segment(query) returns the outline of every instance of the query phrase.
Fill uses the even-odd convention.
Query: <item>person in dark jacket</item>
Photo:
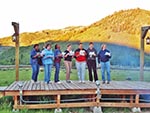
[[[110,76],[110,63],[109,59],[111,58],[111,54],[109,50],[106,49],[106,44],[102,44],[101,49],[98,55],[98,63],[100,64],[101,68],[101,72],[102,76],[103,84],[105,83],[105,69],[107,73],[107,84],[109,84],[111,79]]]
[[[37,82],[37,81],[39,70],[40,65],[38,63],[38,59],[40,56],[40,52],[38,43],[37,45],[36,43],[33,47],[33,48],[30,53],[30,62],[32,69],[32,77],[31,82],[33,83]]]
[[[54,58],[55,72],[55,77],[54,81],[57,83],[61,83],[59,79],[60,65],[61,60],[63,57],[62,58],[62,53],[60,49],[60,45],[56,44],[55,47],[54,54]]]
[[[87,50],[87,63],[89,74],[89,81],[93,82],[92,70],[94,73],[94,81],[97,81],[98,80],[97,71],[96,62],[97,52],[95,48],[94,47],[94,46],[93,42],[90,42],[89,44],[89,48]]]

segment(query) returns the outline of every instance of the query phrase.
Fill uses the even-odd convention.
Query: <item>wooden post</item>
[[[16,47],[15,54],[15,58],[16,72],[16,81],[20,80],[19,79],[19,36],[16,36],[15,49]]]
[[[143,81],[144,79],[144,38],[141,37],[140,40],[141,40],[140,43],[140,81]]]
[[[16,96],[14,96],[13,100],[14,98],[14,103],[15,109],[18,104],[18,97]]]
[[[130,94],[130,104],[133,104],[133,99],[134,99],[132,94],[131,96]]]
[[[142,28],[141,26],[141,31],[140,44],[140,80],[143,81],[144,79],[144,40],[147,33],[150,28],[150,26],[143,26]]]
[[[136,107],[140,107],[138,106],[139,102],[139,94],[136,94],[135,101]]]
[[[60,109],[60,103],[61,97],[59,93],[57,96],[57,109]]]
[[[15,33],[13,35],[14,39],[13,37],[13,42],[15,42],[15,61],[16,75],[16,81],[20,80],[19,79],[19,23],[13,22],[12,21],[12,25],[14,28]]]

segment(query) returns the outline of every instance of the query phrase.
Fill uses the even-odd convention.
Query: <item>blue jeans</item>
[[[60,67],[60,63],[57,63],[56,61],[55,66],[55,82],[58,82],[59,81],[59,77]]]
[[[85,78],[85,74],[86,62],[77,62],[76,60],[76,65],[78,77],[81,82],[83,82]]]
[[[101,62],[100,65],[101,63],[101,68],[102,80],[105,81],[105,70],[107,73],[107,80],[110,81],[110,62],[108,61],[106,62]]]
[[[44,81],[48,83],[50,82],[51,72],[52,64],[44,64],[44,73],[45,73],[44,77]]]
[[[31,64],[32,70],[32,81],[33,79],[36,83],[38,75],[39,71],[39,66],[40,68],[39,64]]]

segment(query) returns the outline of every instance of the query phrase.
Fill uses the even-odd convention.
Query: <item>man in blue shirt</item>
[[[38,43],[37,45],[36,43],[33,47],[33,48],[30,53],[30,62],[32,69],[32,80],[31,81],[32,83],[37,82],[37,79],[39,71],[39,67],[40,67],[38,63],[38,57],[40,57],[40,52]]]
[[[110,63],[109,59],[111,58],[111,54],[109,50],[106,49],[106,44],[102,44],[101,49],[98,55],[98,63],[100,64],[101,68],[101,72],[102,76],[103,84],[105,83],[105,69],[107,73],[107,84],[109,84],[111,79],[110,78]]]

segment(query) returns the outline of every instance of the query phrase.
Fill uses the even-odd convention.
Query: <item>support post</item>
[[[54,113],[62,113],[62,109],[60,107],[61,102],[60,104],[61,99],[61,95],[59,93],[57,96],[57,104],[56,102],[57,106],[57,107],[54,111]]]
[[[143,81],[144,79],[144,40],[147,33],[150,28],[150,26],[143,26],[142,28],[141,26],[141,31],[140,44],[140,81]],[[148,42],[147,45],[149,42],[148,40]]]
[[[15,33],[11,36],[13,37],[12,40],[14,43],[15,41],[15,62],[16,76],[16,81],[20,80],[19,79],[19,23],[13,22],[12,21],[12,25],[14,28]]]
[[[19,36],[16,37],[15,47],[16,47],[15,54],[15,58],[16,72],[16,81],[20,80],[19,79]]]
[[[140,81],[143,81],[144,77],[144,41],[148,28],[146,27],[141,27],[141,31],[140,44]]]
[[[141,47],[140,48],[140,81],[143,81],[144,79],[144,38],[141,37],[140,41],[141,39],[140,44]]]

